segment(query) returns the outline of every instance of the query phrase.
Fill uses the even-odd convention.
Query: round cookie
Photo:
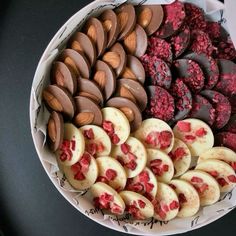
[[[197,119],[191,118],[182,121],[178,121],[176,125],[174,126],[173,131],[175,137],[186,143],[190,151],[192,156],[198,156],[205,152],[207,150],[213,147],[214,141],[214,137],[212,131],[208,125],[202,121]]]
[[[183,174],[190,168],[191,160],[191,153],[188,147],[184,142],[179,139],[175,138],[174,145],[170,153],[168,154],[171,158],[173,162],[174,166],[174,177],[177,177]]]
[[[81,133],[82,132],[85,139],[85,148],[87,152],[88,152],[95,157],[102,156],[107,156],[110,154],[111,150],[111,142],[109,137],[105,131],[100,127],[95,125],[87,125],[80,127],[80,129]]]
[[[96,182],[95,184],[91,186],[90,191],[93,197],[93,201],[96,208],[109,211],[110,212],[117,215],[122,215],[124,212],[125,208],[125,204],[123,200],[117,192],[112,188],[108,185],[104,183],[100,182]]]
[[[180,179],[187,181],[194,186],[198,193],[200,198],[200,205],[202,206],[211,205],[215,203],[219,200],[220,196],[220,189],[218,184],[216,180],[209,174],[200,170],[192,170],[185,173],[185,174],[180,177]]]
[[[236,114],[235,114],[231,116],[227,124],[225,124],[227,125],[223,127],[223,131],[229,132],[236,133]]]
[[[103,157],[98,157],[96,160],[98,167],[98,179],[97,181],[103,182],[107,184],[118,192],[124,189],[126,184],[127,179],[125,170],[119,162],[113,158],[109,156],[101,156]]]
[[[130,191],[123,191],[119,193],[121,197],[124,201],[126,205],[126,211],[131,214],[132,217],[137,220],[142,220],[147,219],[153,216],[154,212],[154,209],[152,203],[145,197],[140,194]]]
[[[79,161],[83,154],[85,149],[85,141],[83,135],[79,129],[72,124],[70,123],[65,123],[64,126],[64,133],[63,140],[59,148],[56,153],[58,162],[63,165],[67,166],[71,166],[77,162]]]
[[[161,151],[154,149],[147,149],[147,165],[155,175],[158,182],[160,181],[161,182],[169,183],[172,178],[173,178],[174,172],[174,166],[172,161],[170,157],[165,153]]]
[[[235,153],[236,151],[236,135],[235,133],[227,132],[221,132],[215,135],[215,145],[228,147],[229,148],[233,150]]]
[[[147,159],[147,154],[145,148],[141,142],[137,139],[133,137],[129,137],[125,142],[120,145],[117,145],[113,147],[111,154],[111,156],[117,159],[121,164],[124,168],[127,174],[127,177],[130,178],[137,176],[140,172],[142,172],[146,165]]]
[[[154,206],[154,218],[161,221],[168,221],[176,217],[179,211],[179,202],[178,197],[174,190],[168,185],[164,183],[159,182],[158,185],[158,189],[157,194],[155,198],[152,202]]]
[[[162,151],[166,153],[168,153],[172,150],[174,143],[174,135],[171,128],[168,124],[161,120],[159,119],[151,118],[149,119],[143,120],[143,121],[140,128],[134,133],[134,136],[142,142],[146,148],[160,149]]]
[[[130,132],[130,127],[129,122],[127,118],[124,113],[119,110],[120,109],[109,107],[107,107],[102,109],[102,113],[103,119],[102,126],[103,128],[111,139],[111,142],[116,145],[119,145],[123,143],[128,139]]]
[[[220,191],[223,192],[227,192],[233,189],[235,185],[236,181],[236,175],[232,167],[225,162],[218,160],[212,159],[208,159],[210,160],[204,160],[197,164],[196,169],[204,171],[208,173],[214,177],[218,183],[220,187]]]
[[[177,195],[179,200],[180,207],[179,211],[177,215],[178,217],[183,218],[194,216],[198,211],[200,207],[200,199],[198,193],[194,187],[189,183],[186,181],[178,179],[175,179],[170,182],[170,186],[173,188]]]
[[[69,183],[77,190],[84,190],[90,188],[95,182],[97,178],[98,174],[98,169],[97,164],[93,156],[85,152],[80,159],[80,160],[71,166],[64,166],[63,169],[65,175]]]
[[[129,178],[127,181],[126,190],[128,190],[139,193],[147,198],[151,201],[156,195],[157,191],[157,180],[155,176],[151,170],[149,168],[145,167],[144,170],[135,177],[133,178]]]

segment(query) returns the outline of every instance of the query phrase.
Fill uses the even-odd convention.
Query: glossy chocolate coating
[[[161,5],[142,5],[136,7],[137,19],[137,23],[141,25],[143,27],[147,34],[149,36],[156,32],[161,25],[163,20],[164,14],[163,9]],[[142,11],[148,10],[151,14],[151,18],[149,22],[143,24],[144,20],[140,17],[143,17]]]
[[[54,111],[61,112],[65,118],[65,119],[69,119],[73,118],[75,111],[75,106],[73,98],[71,94],[64,88],[60,86],[56,85],[48,85],[43,91],[43,97],[44,101],[48,108]],[[54,105],[57,104],[57,106]]]
[[[142,116],[140,111],[136,104],[134,103],[128,99],[123,97],[114,97],[107,101],[106,106],[114,107],[120,109],[126,116],[126,112],[123,111],[128,111],[128,112],[133,114],[129,115],[131,116],[127,115],[128,120],[130,121],[131,131],[132,132],[136,131],[140,126],[142,122]],[[132,116],[134,118],[131,120],[128,118]]]
[[[51,84],[56,84],[65,88],[73,95],[76,92],[77,88],[77,80],[74,74],[70,72],[70,71],[66,65],[63,62],[57,61],[52,64],[51,75],[50,80],[51,78]]]
[[[72,49],[65,49],[59,57],[60,60],[63,61],[68,57],[72,59],[76,66],[79,72],[81,77],[84,78],[89,78],[90,72],[90,66],[88,61],[86,57],[82,54]]]
[[[141,111],[142,111],[146,108],[148,100],[146,91],[145,90],[143,86],[138,82],[134,80],[128,79],[120,79],[118,80],[117,81],[117,87],[116,92],[117,96],[121,96],[121,88],[124,87],[129,90],[130,93],[134,96],[136,103],[140,110]]]
[[[129,34],[132,32],[136,24],[136,16],[134,6],[130,4],[123,4],[117,8],[116,9],[115,11],[118,17],[118,21],[120,21],[120,19],[119,15],[122,14],[123,14],[122,18],[126,20],[123,20],[126,22],[122,28],[121,26],[121,22],[119,22],[120,26],[120,32],[118,38],[118,40],[122,40],[123,39]]]
[[[114,93],[116,86],[116,80],[115,75],[112,68],[106,63],[98,59],[94,67],[94,74],[95,76],[96,72],[101,71],[105,73],[105,82],[103,90],[102,88],[101,90],[104,96],[105,100],[109,99],[112,94]]]
[[[94,82],[90,80],[81,78],[81,79],[78,80],[78,93],[76,93],[80,96],[83,96],[91,99],[98,104],[102,106],[103,106],[104,100],[103,95],[100,89],[95,82]]]
[[[50,116],[48,121],[47,132],[48,133],[47,137],[47,141],[51,150],[54,152],[58,149],[61,144],[63,140],[64,130],[64,125],[63,118],[61,114],[54,111],[53,111]]]
[[[90,38],[94,44],[96,48],[97,52],[97,56],[98,56],[102,55],[107,45],[107,33],[106,33],[102,24],[97,18],[91,17],[86,23],[83,29],[83,30]],[[94,26],[95,33],[94,38],[95,36],[94,40],[91,36],[88,35],[90,34],[89,30],[91,26]]]
[[[94,118],[93,119],[90,123],[86,123],[89,124],[99,125],[99,127],[102,123],[102,113],[100,107],[92,100],[86,97],[81,96],[77,96],[75,97],[74,97],[76,109],[76,114],[74,118],[76,119],[76,116],[80,113],[86,112],[91,113],[89,112],[93,113]]]
[[[111,47],[115,42],[117,38],[120,31],[119,25],[118,21],[117,16],[113,10],[109,9],[107,10],[106,10],[100,15],[100,19],[106,27],[105,26],[105,30],[107,26],[108,27],[107,36],[107,48]]]
[[[76,32],[69,41],[68,46],[70,48],[80,53],[82,53],[85,55],[89,62],[91,66],[93,65],[96,59],[96,49],[90,38],[85,34],[81,32]]]

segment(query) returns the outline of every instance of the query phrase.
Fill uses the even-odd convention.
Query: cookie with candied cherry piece
[[[114,214],[118,215],[122,215],[124,212],[125,208],[125,204],[123,200],[120,196],[113,188],[106,184],[102,182],[96,182],[90,189],[90,191],[93,197],[93,201],[96,208],[100,209],[105,210]]]
[[[176,217],[179,211],[179,202],[178,197],[174,190],[168,185],[164,183],[159,182],[158,185],[158,190],[155,198],[152,202],[154,206],[154,218],[161,221],[167,221],[172,219]]]
[[[82,132],[76,127],[73,124],[69,123],[65,123],[64,126],[64,133],[63,140],[57,151],[56,150],[57,159],[59,163],[66,166],[70,166],[74,164],[79,161],[85,150],[85,141]]]
[[[179,200],[180,208],[178,213],[177,216],[181,218],[189,217],[195,215],[198,211],[200,207],[200,199],[198,193],[194,187],[189,183],[187,181],[178,179],[175,179],[170,182],[170,186],[173,188],[177,195]]]
[[[103,157],[98,157],[96,160],[98,167],[98,177],[97,181],[103,182],[107,184],[111,187],[117,191],[120,191],[124,189],[126,184],[127,178],[126,173],[122,165],[115,159],[109,156],[101,156]]]
[[[157,190],[157,180],[155,176],[151,170],[149,168],[145,167],[143,171],[140,174],[133,178],[129,178],[127,181],[127,183],[125,189],[131,191],[139,193],[144,196],[151,200],[155,197]]]
[[[200,199],[200,205],[202,206],[211,205],[215,203],[219,200],[220,196],[220,189],[219,185],[215,179],[209,174],[203,171],[199,170],[190,170],[180,177],[180,179],[185,180],[192,184],[197,191],[199,195]]]
[[[210,160],[204,160],[197,164],[196,169],[204,171],[208,173],[213,177],[215,178],[218,183],[220,187],[220,191],[223,192],[227,192],[233,189],[235,185],[236,181],[236,175],[233,168],[228,164],[225,162],[218,160],[212,159],[208,159]]]
[[[174,177],[177,177],[181,175],[187,171],[190,167],[191,161],[191,153],[188,147],[184,142],[177,138],[175,138],[173,149],[171,151],[168,155],[170,156],[173,162],[175,171],[174,173]]]
[[[131,214],[132,217],[137,220],[142,220],[147,219],[153,216],[154,212],[153,206],[151,202],[145,197],[138,193],[130,191],[123,191],[119,193],[121,197],[124,201],[126,205],[126,211]]]
[[[174,143],[174,135],[170,126],[165,122],[159,119],[154,118],[150,118],[150,119],[143,120],[143,121],[140,128],[134,133],[134,136],[142,142],[146,148],[160,149],[160,150],[164,152],[169,153],[173,147]]]
[[[80,160],[71,166],[66,166],[62,167],[65,175],[69,183],[77,190],[84,190],[90,188],[95,182],[97,178],[98,174],[98,169],[97,164],[93,156],[86,152],[85,152],[80,159]]]
[[[175,137],[185,142],[188,147],[190,151],[192,156],[198,156],[200,155],[207,150],[213,147],[214,141],[214,137],[211,128],[204,122],[198,119],[191,118],[180,121],[179,120],[175,126],[174,126],[173,130]]]
[[[123,143],[128,139],[130,132],[130,126],[129,121],[123,112],[122,113],[119,109],[112,107],[107,107],[102,109],[103,121],[102,126],[103,128],[111,139],[112,144],[119,145]]]
[[[85,148],[87,152],[94,156],[107,156],[110,154],[111,150],[111,141],[109,137],[105,131],[100,127],[95,125],[87,125],[80,127],[80,129],[81,133],[82,132],[85,139]]]
[[[153,172],[157,179],[157,181],[159,181],[167,183],[173,178],[174,172],[174,166],[172,161],[170,157],[165,153],[159,150],[153,149],[147,149],[147,157],[148,157],[147,161],[147,165],[151,170]]]
[[[147,160],[147,155],[146,150],[144,146],[138,139],[133,137],[129,137],[126,141],[125,143],[118,145],[114,146],[111,153],[111,156],[117,159],[124,167],[128,178],[131,178],[136,176],[145,168]]]

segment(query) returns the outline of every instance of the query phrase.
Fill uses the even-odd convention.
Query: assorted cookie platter
[[[55,153],[59,167],[73,188],[80,191],[87,190],[91,192],[94,206],[109,214],[120,215],[127,213],[135,220],[144,220],[152,217],[161,221],[193,216],[199,211],[200,207],[215,204],[219,199],[221,194],[233,189],[236,182],[236,127],[235,115],[236,93],[236,52],[226,31],[216,22],[211,22],[207,20],[202,10],[193,4],[176,1],[169,5],[152,5],[134,6],[130,4],[124,4],[112,10],[105,10],[97,17],[92,17],[87,20],[81,30],[76,32],[68,41],[66,47],[51,65],[50,84],[43,89],[42,98],[50,114],[47,126],[47,143],[51,151]],[[192,161],[197,158],[197,164],[193,166]]]

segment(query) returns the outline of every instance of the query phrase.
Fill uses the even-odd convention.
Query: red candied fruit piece
[[[79,161],[79,162],[81,166],[81,172],[83,173],[87,173],[88,171],[91,160],[91,158],[90,154],[86,153],[84,153],[80,160]]]
[[[236,171],[236,162],[230,162],[230,166]]]
[[[85,138],[92,140],[94,139],[94,133],[92,128],[91,128],[87,130],[84,130],[83,134]]]
[[[144,183],[145,189],[147,194],[148,193],[149,193],[153,190],[154,186],[152,183]]]
[[[217,178],[217,181],[221,187],[223,187],[229,184],[228,183],[224,178]]]
[[[86,145],[86,151],[92,155],[92,156],[96,156],[95,155],[97,151],[97,147],[96,143],[90,143]]]
[[[144,113],[147,117],[159,118],[166,122],[173,118],[174,114],[175,108],[174,98],[170,95],[168,91],[158,86],[147,86],[147,91],[149,95],[149,103]]]
[[[143,171],[137,176],[139,177],[139,181],[145,183],[147,183],[150,179],[149,175],[147,171]]]
[[[208,191],[209,186],[208,185],[204,183],[204,184],[201,185],[197,187],[197,191],[201,194],[205,192],[207,189]]]
[[[165,212],[168,212],[170,210],[167,204],[162,204],[161,207]]]
[[[144,207],[145,209],[146,203],[145,202],[140,199],[139,198],[138,203],[139,207],[143,209]]]
[[[76,144],[75,140],[71,139],[73,140],[68,140],[64,139],[59,148],[60,152],[60,160],[63,162],[67,160],[69,160],[69,162],[72,158],[73,153],[71,152],[75,150],[75,146]]]
[[[159,214],[160,218],[164,220],[166,217],[166,212],[163,210],[162,209],[160,204],[157,200],[153,200],[152,203],[154,207],[154,211],[158,216]]]
[[[133,160],[132,160],[127,163],[125,163],[125,167],[133,171],[134,170],[136,169],[137,165],[137,163]]]
[[[162,162],[162,160],[160,159],[155,159],[150,161],[150,165],[151,167],[156,166],[161,166]]]
[[[182,193],[181,192],[178,196],[178,197],[180,204],[186,203],[187,201],[187,200],[184,194]]]
[[[163,22],[160,28],[156,31],[155,35],[162,38],[166,38],[174,34],[175,32],[179,30],[183,23],[186,15],[185,14],[184,4],[178,1],[174,1],[173,3],[165,5],[163,5],[164,17]]]
[[[179,208],[179,203],[175,200],[174,200],[170,203],[169,208],[170,206],[170,210],[174,210]]]
[[[136,220],[141,220],[145,219],[144,215],[143,217],[139,209],[136,205],[136,201],[135,204],[132,204],[126,207],[127,212],[131,214],[133,218],[138,219]]]
[[[75,174],[81,170],[81,166],[79,162],[78,162],[73,165],[71,167],[72,172]]]
[[[165,164],[165,165],[162,166],[162,170],[165,172],[169,171],[169,166]]]
[[[177,127],[179,131],[184,132],[190,132],[191,130],[191,123],[190,122],[182,121],[178,121],[177,123]]]
[[[111,140],[113,144],[115,144],[119,143],[120,139],[117,134],[113,134],[111,137]]]
[[[128,154],[130,151],[130,145],[126,144],[128,143],[124,143],[122,144],[121,145],[121,150],[124,154]]]
[[[110,204],[114,199],[115,198],[111,195],[105,192],[104,193],[100,195],[99,200],[100,208],[104,209],[108,209],[110,208]]]
[[[194,183],[203,183],[203,179],[199,177],[195,176],[194,175],[191,179],[191,182]]]
[[[105,131],[109,134],[113,134],[114,132],[114,126],[112,122],[108,121],[103,121],[102,126]]]
[[[97,143],[97,152],[99,152],[99,153],[104,151],[105,148],[102,142],[98,142],[100,143]]]
[[[169,131],[161,131],[159,137],[160,149],[164,149],[168,148],[171,144],[171,142],[173,137],[171,132]]]
[[[234,133],[226,132],[222,132],[215,135],[215,145],[228,147],[229,148],[236,152],[236,134]]]
[[[218,172],[213,170],[214,171],[208,171],[208,172],[211,176],[215,178],[219,176],[219,173]]]
[[[157,146],[159,144],[158,139],[159,141],[160,132],[157,131],[153,131],[151,132],[146,136],[145,143],[155,146]]]
[[[172,159],[172,160],[177,161],[182,159],[186,154],[185,149],[183,147],[179,147],[173,152],[169,153],[169,154]]]
[[[197,6],[193,4],[189,3],[184,3],[186,15],[186,19],[185,20],[190,28],[193,30],[196,29],[205,30],[207,25],[205,19],[205,15],[203,10]]]
[[[160,59],[164,60],[166,62],[172,62],[172,57],[173,57],[172,53],[171,46],[168,42],[163,39],[161,39],[153,36],[151,37],[150,37],[148,41],[148,45],[147,50],[145,55],[152,56],[155,56],[159,58]],[[145,58],[145,56],[141,58],[142,62]]]
[[[79,171],[79,172],[74,175],[74,179],[80,181],[81,181],[85,179],[85,177],[83,173]]]
[[[187,143],[190,143],[195,141],[196,140],[196,136],[192,135],[185,135],[184,138]]]
[[[144,188],[142,184],[140,183],[127,183],[127,184],[126,188],[131,191],[138,192],[142,192]]]
[[[226,177],[228,178],[228,180],[233,183],[236,183],[236,176],[234,175],[230,175]]]
[[[105,173],[106,178],[110,181],[114,180],[117,176],[117,172],[113,169],[107,169]]]
[[[123,212],[123,211],[122,207],[117,204],[113,202],[111,208],[111,212],[115,214],[122,214]]]
[[[198,128],[200,129],[196,130],[195,135],[198,137],[202,137],[206,135],[207,133],[207,131],[203,128]]]

